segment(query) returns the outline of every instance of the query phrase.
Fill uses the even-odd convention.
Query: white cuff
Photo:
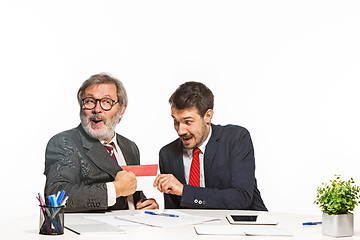
[[[129,195],[127,198],[128,206],[129,210],[135,210],[135,205],[133,195]]]
[[[115,187],[113,183],[114,182],[108,182],[106,183],[107,189],[108,205],[108,207],[115,205],[116,201],[116,194]]]

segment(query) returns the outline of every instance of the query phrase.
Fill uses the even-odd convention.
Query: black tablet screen
[[[258,216],[256,215],[231,215],[232,219],[236,222],[241,222],[245,221],[254,222],[256,221]]]

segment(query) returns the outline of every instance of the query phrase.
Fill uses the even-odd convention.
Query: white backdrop
[[[142,164],[157,163],[159,148],[178,137],[173,129],[168,98],[178,85],[189,80],[201,81],[214,91],[215,99],[213,124],[236,124],[246,127],[251,133],[255,149],[258,185],[267,207],[272,211],[320,214],[320,210],[313,204],[317,187],[337,174],[343,175],[346,179],[351,176],[360,184],[359,164],[360,120],[359,106],[360,50],[360,3],[356,1],[226,1],[196,0],[168,1],[33,1],[0,0],[0,58],[2,114],[1,120],[1,197],[2,215],[10,217],[38,214],[36,194],[43,191],[45,178],[43,174],[45,146],[50,137],[61,131],[76,127],[79,123],[79,109],[76,99],[76,93],[81,83],[91,75],[100,72],[108,72],[122,80],[128,92],[129,104],[122,121],[117,128],[117,132],[135,141],[140,149]],[[150,197],[155,197],[162,205],[162,196],[156,191],[146,193]]]

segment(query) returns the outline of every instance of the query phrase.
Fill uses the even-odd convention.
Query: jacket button
[[[200,203],[198,204],[202,204],[203,203],[202,200],[197,201]]]
[[[196,203],[198,203],[198,199],[194,199],[194,203],[198,204]]]

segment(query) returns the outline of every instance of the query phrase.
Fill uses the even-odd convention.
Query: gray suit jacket
[[[118,197],[116,204],[108,209],[108,204],[106,182],[114,181],[117,172],[122,171],[121,167],[116,163],[99,140],[90,137],[83,129],[80,124],[78,127],[58,134],[51,138],[47,145],[45,157],[45,169],[44,174],[46,175],[45,196],[55,194],[60,190],[65,190],[69,197],[66,208],[66,212],[79,212],[97,210],[124,209],[126,206],[126,197]],[[135,143],[120,135],[116,134],[117,143],[120,147],[126,162],[129,165],[136,165],[140,164],[140,158],[139,151]],[[142,192],[134,192],[134,202],[146,198]]]

